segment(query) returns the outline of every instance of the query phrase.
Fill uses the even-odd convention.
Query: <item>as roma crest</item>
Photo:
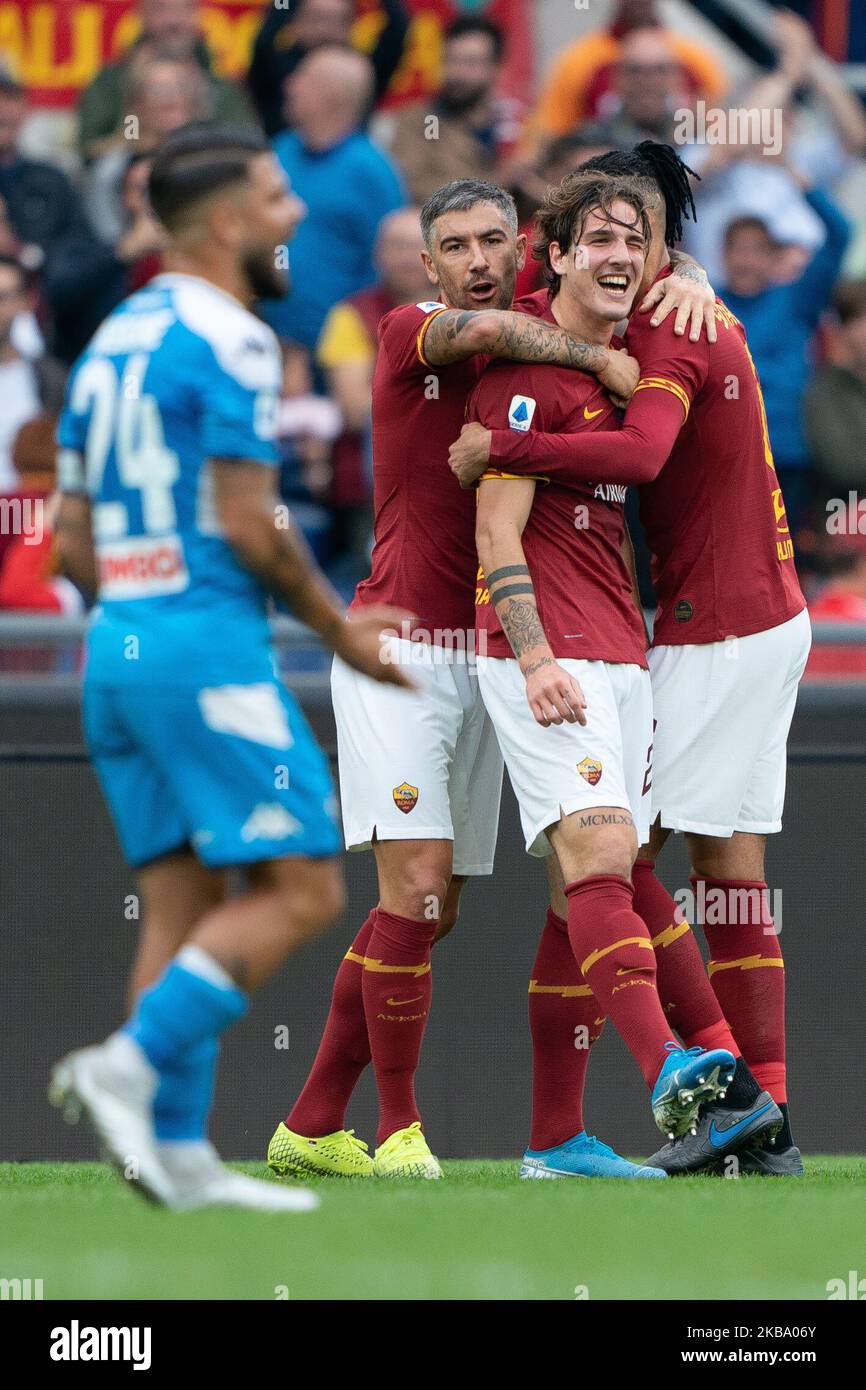
[[[595,786],[601,779],[603,768],[602,763],[598,760],[586,756],[581,762],[577,764],[577,769],[581,776],[591,785]]]
[[[418,788],[411,785],[405,781],[393,789],[392,793],[395,804],[399,810],[405,814],[409,814],[416,805],[418,798]]]

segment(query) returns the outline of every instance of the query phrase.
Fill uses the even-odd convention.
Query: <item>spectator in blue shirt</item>
[[[780,248],[762,219],[752,216],[735,219],[726,228],[724,247],[725,282],[718,293],[744,325],[763,390],[771,445],[792,532],[798,529],[813,488],[811,463],[803,419],[803,396],[812,368],[812,343],[820,318],[828,305],[850,235],[849,222],[825,193],[813,189],[804,191],[805,199],[824,224],[826,238],[800,275],[789,283],[777,283],[775,278]]]
[[[374,252],[379,225],[384,216],[407,202],[396,167],[362,130],[373,87],[373,72],[369,60],[349,47],[323,46],[310,53],[286,80],[286,98],[293,129],[275,137],[274,149],[296,192],[308,209],[291,246],[292,289],[286,298],[262,305],[263,315],[281,338],[294,340],[313,350],[328,312],[333,305],[373,283],[377,275]]]

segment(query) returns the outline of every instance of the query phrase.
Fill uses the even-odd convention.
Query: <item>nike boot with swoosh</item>
[[[750,1105],[744,1108],[723,1107],[717,1104],[709,1104],[704,1107],[697,1123],[696,1131],[675,1138],[645,1161],[645,1167],[659,1168],[672,1176],[719,1168],[727,1158],[743,1151],[757,1151],[777,1134],[783,1123],[782,1113],[767,1091],[762,1091]]]
[[[672,1139],[689,1131],[696,1133],[701,1111],[718,1097],[723,1096],[736,1071],[735,1057],[725,1049],[681,1048],[671,1041],[665,1045],[668,1054],[661,1068],[652,1093],[651,1104],[654,1119],[661,1132]]]

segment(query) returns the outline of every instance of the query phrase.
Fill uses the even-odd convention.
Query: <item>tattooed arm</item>
[[[550,363],[586,371],[595,375],[612,395],[624,403],[629,399],[639,378],[638,363],[625,352],[577,340],[559,326],[523,313],[511,311],[446,309],[433,315],[422,334],[419,349],[424,361],[433,366],[446,365],[479,354],[525,362]]]
[[[543,629],[521,539],[531,511],[535,487],[535,480],[490,477],[482,480],[479,490],[476,529],[476,543],[490,597],[526,681],[526,695],[535,719],[544,726],[566,722],[586,723],[585,701],[578,682],[556,661]]]
[[[672,249],[669,254],[673,271],[670,275],[652,285],[638,307],[638,312],[643,314],[655,309],[650,325],[655,327],[662,323],[672,311],[676,310],[674,332],[679,336],[683,335],[690,319],[690,341],[699,341],[702,326],[710,343],[715,343],[717,338],[715,315],[716,296],[703,267],[686,253]]]

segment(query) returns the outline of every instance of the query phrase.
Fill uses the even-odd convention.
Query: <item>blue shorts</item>
[[[128,862],[136,867],[188,845],[206,865],[217,868],[292,856],[315,858],[334,855],[342,847],[336,819],[336,802],[327,762],[294,699],[279,681],[270,680],[206,687],[124,687],[85,680],[84,725],[88,746]]]

